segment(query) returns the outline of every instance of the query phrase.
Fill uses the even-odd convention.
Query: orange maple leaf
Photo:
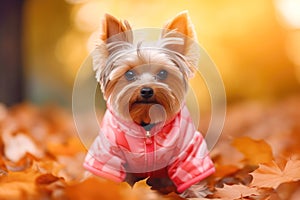
[[[253,180],[251,184],[252,186],[263,187],[273,188],[276,189],[279,185],[283,183],[290,182],[299,181],[300,179],[300,160],[295,160],[289,159],[291,160],[288,160],[283,170],[277,165],[274,161],[269,164],[263,164],[259,165],[259,168],[254,171],[255,172],[249,173],[253,176]]]
[[[245,186],[246,185],[224,185],[224,187],[223,188],[217,189],[216,193],[213,195],[216,197],[218,197],[222,199],[223,200],[227,200],[240,199],[244,197],[256,196],[260,194],[257,188]]]
[[[236,138],[232,143],[232,145],[240,151],[245,157],[244,161],[248,164],[253,165],[257,165],[261,163],[267,163],[272,161],[273,159],[273,155],[271,147],[263,140],[255,140],[248,137],[239,137],[241,138]]]
[[[0,198],[3,199],[23,199],[26,197],[31,197],[31,199],[37,194],[35,182],[34,181],[39,174],[39,173],[32,171],[26,170],[28,171],[14,172],[10,172],[5,176],[1,176],[0,179]]]

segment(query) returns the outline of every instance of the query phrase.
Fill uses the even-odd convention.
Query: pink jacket
[[[143,177],[152,177],[156,176],[163,177],[168,176],[173,182],[177,188],[177,192],[181,193],[192,185],[212,174],[215,170],[214,166],[208,154],[207,147],[205,142],[202,136],[195,128],[187,108],[185,105],[175,118],[170,122],[163,125],[157,124],[148,132],[142,127],[132,122],[127,122],[117,117],[108,108],[105,114],[102,121],[100,134],[98,135],[85,158],[84,167],[96,175],[118,182],[124,181],[127,172],[136,173]],[[163,171],[163,173],[154,173],[158,171]]]

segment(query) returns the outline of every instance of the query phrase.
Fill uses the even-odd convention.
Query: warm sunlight
[[[279,14],[283,21],[291,28],[295,29],[299,29],[300,27],[300,0],[275,0],[275,5],[279,12]]]
[[[300,82],[300,59],[299,55],[300,49],[300,0],[275,0],[275,6],[278,12],[277,14],[279,21],[288,31],[286,41],[286,47],[285,47],[287,54],[289,58],[295,65],[295,73],[299,82]]]

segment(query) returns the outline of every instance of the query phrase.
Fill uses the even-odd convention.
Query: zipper
[[[145,143],[147,144],[151,144],[152,142],[150,131],[146,131],[146,135],[145,133],[146,138]]]
[[[154,136],[151,137],[150,131],[146,131],[145,137],[146,135],[145,142],[145,171],[147,174],[147,176],[150,176],[152,171],[154,170]]]

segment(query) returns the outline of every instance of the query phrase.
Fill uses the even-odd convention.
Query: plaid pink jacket
[[[102,121],[100,134],[96,138],[87,155],[84,163],[84,167],[96,175],[118,182],[124,181],[127,172],[139,174],[141,177],[167,176],[171,179],[177,188],[177,191],[181,193],[192,185],[212,174],[215,170],[214,166],[208,154],[207,147],[202,135],[196,130],[185,105],[175,118],[170,122],[164,125],[158,124],[153,127],[149,132],[142,127],[134,123],[121,120],[108,109],[105,114]],[[154,173],[159,171],[164,171],[164,173]]]

